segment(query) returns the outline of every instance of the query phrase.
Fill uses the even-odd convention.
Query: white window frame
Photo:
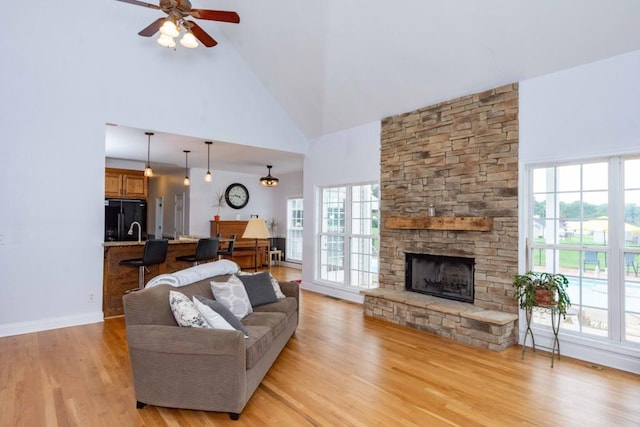
[[[352,243],[358,239],[359,243],[370,238],[375,243],[379,244],[379,224],[377,234],[360,234],[352,230],[353,214],[352,210],[354,205],[352,194],[354,187],[371,186],[376,186],[380,192],[379,182],[365,182],[340,185],[333,185],[318,188],[317,219],[316,230],[317,256],[314,271],[316,281],[336,287],[357,291],[377,287],[379,270],[377,251],[372,248],[369,256],[363,251],[359,253]],[[344,228],[338,231],[323,230],[325,204],[323,200],[325,190],[339,190],[344,189],[345,196],[342,215],[344,216]],[[334,274],[329,274],[328,261],[323,263],[327,251],[323,246],[325,242],[332,238],[343,239],[341,262],[341,271],[331,270]],[[367,283],[354,283],[355,276],[366,279]],[[379,204],[379,199],[374,202],[377,206],[377,220],[380,221]],[[358,266],[350,260],[354,255],[361,261]],[[372,215],[370,220],[376,217]]]
[[[287,212],[286,249],[285,258],[287,262],[302,263],[303,251],[303,241],[304,219],[304,211],[303,209],[304,205],[302,197],[291,197],[287,199]],[[299,203],[302,213],[301,224],[294,223],[295,219],[291,217],[291,210],[290,203],[293,202]],[[294,235],[299,235],[299,237],[294,237]]]
[[[607,306],[608,322],[606,336],[596,336],[592,334],[567,330],[560,327],[560,335],[575,336],[578,341],[587,340],[593,343],[600,342],[605,346],[609,346],[636,351],[640,348],[640,343],[626,339],[625,312],[624,306],[625,275],[624,252],[640,252],[637,247],[631,248],[626,246],[624,236],[624,220],[620,221],[624,216],[625,203],[624,172],[623,164],[625,160],[637,158],[629,156],[613,156],[608,158],[578,160],[570,162],[558,162],[543,164],[527,165],[525,169],[527,173],[526,192],[527,205],[524,212],[526,234],[525,238],[526,260],[525,271],[532,269],[533,257],[536,249],[557,250],[574,250],[578,251],[595,250],[605,252],[607,259],[607,267],[605,274],[607,289]],[[608,166],[608,200],[609,226],[608,239],[605,244],[593,247],[581,245],[573,246],[559,243],[558,238],[551,242],[535,243],[534,222],[534,180],[533,173],[534,169],[562,167],[566,166],[591,164],[598,162],[606,162]],[[554,272],[561,272],[558,265],[559,261],[557,255],[546,262],[545,271]],[[534,330],[550,332],[550,326],[539,322],[532,325]],[[558,194],[557,187],[554,194]]]

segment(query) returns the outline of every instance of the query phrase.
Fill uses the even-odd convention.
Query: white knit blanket
[[[214,262],[202,264],[172,273],[159,275],[153,278],[146,284],[145,288],[166,284],[176,287],[185,286],[207,278],[223,275],[236,273],[240,270],[238,266],[235,262],[228,260],[220,260]]]

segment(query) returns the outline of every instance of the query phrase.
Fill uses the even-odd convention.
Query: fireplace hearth
[[[474,258],[426,254],[420,253],[406,253],[405,270],[405,285],[407,290],[447,299],[472,303],[474,302],[474,268],[475,262]]]

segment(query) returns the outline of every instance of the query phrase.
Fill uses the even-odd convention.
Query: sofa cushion
[[[231,327],[244,333],[246,339],[248,337],[248,333],[242,324],[234,314],[223,304],[217,301],[197,295],[193,297],[197,301],[206,306],[222,317]],[[196,306],[201,313],[203,313],[197,305]]]
[[[179,326],[187,327],[210,328],[210,325],[206,322],[204,318],[196,308],[191,300],[182,293],[174,291],[169,291],[169,304],[176,321]]]
[[[297,308],[297,302],[296,298],[292,297],[288,297],[281,299],[274,303],[262,305],[254,308],[254,312],[275,312],[286,313],[287,317],[295,316]]]
[[[241,320],[243,324],[247,329],[250,326],[264,326],[268,327],[273,338],[277,337],[286,328],[288,317],[285,313],[269,312],[255,312]]]
[[[242,282],[247,292],[252,307],[255,307],[279,301],[271,283],[269,273],[265,272],[253,275],[242,275],[238,277]]]
[[[241,276],[248,276],[261,274],[266,273],[269,275],[269,279],[278,299],[286,298],[280,287],[278,280],[277,281],[270,272],[258,272],[260,273],[248,272],[239,271],[236,273],[241,279]]]
[[[236,276],[232,275],[226,282],[211,281],[210,283],[211,289],[215,299],[223,304],[239,319],[241,319],[252,312],[252,307],[243,283]]]
[[[259,362],[266,352],[270,349],[273,342],[273,338],[271,328],[264,326],[252,325],[254,326],[245,326],[249,334],[249,338],[245,340],[246,348],[245,347],[246,359],[246,369],[251,369]]]

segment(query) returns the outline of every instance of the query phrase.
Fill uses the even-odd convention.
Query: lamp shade
[[[265,239],[270,237],[270,233],[269,233],[265,219],[257,218],[251,218],[248,222],[242,238],[261,239]]]

